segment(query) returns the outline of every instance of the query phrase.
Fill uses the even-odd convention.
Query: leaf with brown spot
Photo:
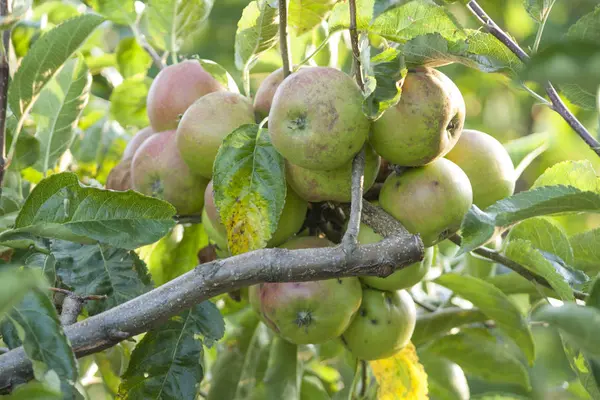
[[[225,138],[219,150],[215,161],[213,173],[213,182],[215,202],[227,231],[228,246],[232,256],[257,249],[264,248],[276,229],[285,202],[286,188],[283,157],[273,147],[267,130],[259,128],[257,124],[241,125]]]

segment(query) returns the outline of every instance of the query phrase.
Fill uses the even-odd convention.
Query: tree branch
[[[6,151],[5,147],[6,137],[6,125],[7,103],[7,98],[10,74],[9,63],[9,56],[11,29],[2,31],[2,51],[0,55],[0,196],[2,192],[2,185],[6,167]],[[10,14],[10,7],[9,0],[0,0],[0,16],[5,17]]]
[[[545,278],[542,277],[533,273],[518,263],[508,258],[497,252],[483,247],[474,250],[471,252],[487,259],[503,265],[530,281],[541,285],[552,290],[552,287]],[[585,293],[575,290],[572,291],[576,299],[585,300],[587,296]],[[460,247],[461,244],[461,238],[457,235],[453,235],[448,239]]]
[[[279,25],[280,47],[281,54],[283,66],[284,79],[291,74],[291,58],[290,45],[289,38],[287,30],[287,0],[279,0]]]
[[[145,37],[139,30],[137,26],[137,20],[136,23],[130,25],[135,37],[139,43],[150,56],[158,69],[161,70],[165,68],[165,64],[163,60],[153,47],[147,41]]]
[[[349,0],[350,25],[349,29],[352,49],[353,55],[353,62],[356,81],[361,90],[364,91],[364,85],[362,77],[361,65],[360,60],[360,54],[358,42],[358,33],[357,29],[356,16],[356,0]]]
[[[423,258],[423,247],[417,236],[398,231],[395,235],[375,244],[360,245],[350,256],[340,247],[293,250],[279,248],[258,250],[240,255],[199,265],[193,270],[147,293],[102,313],[66,327],[65,332],[75,353],[79,357],[97,352],[112,346],[125,339],[149,330],[194,305],[220,294],[263,282],[311,281],[342,277],[369,275],[386,276]],[[0,356],[0,391],[10,389],[18,377],[31,376],[31,366],[21,346]]]
[[[600,142],[594,138],[575,116],[571,112],[560,98],[558,94],[550,82],[547,82],[545,86],[546,92],[552,103],[552,109],[558,113],[568,124],[597,155],[600,156]],[[507,34],[493,21],[475,0],[471,0],[467,5],[469,9],[480,21],[485,26],[486,30],[498,39],[524,63],[528,62],[530,58],[528,54]]]

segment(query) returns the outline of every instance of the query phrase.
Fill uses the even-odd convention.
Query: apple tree
[[[0,0],[0,375],[0,397],[10,399],[416,399],[600,399],[600,149],[599,134],[600,8],[595,1],[527,0],[226,0]]]

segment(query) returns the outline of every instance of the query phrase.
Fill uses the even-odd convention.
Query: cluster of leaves
[[[80,398],[77,381],[95,365],[106,392],[126,398],[195,398],[205,374],[204,359],[211,360],[210,398],[298,398],[300,392],[347,398],[357,383],[356,364],[340,344],[298,348],[274,337],[248,309],[226,297],[218,299],[232,329],[225,334],[223,319],[213,302],[203,302],[144,335],[135,346],[125,343],[77,362],[61,326],[49,286],[67,289],[81,296],[102,295],[107,299],[87,303],[82,318],[102,313],[144,293],[188,271],[198,263],[197,252],[209,243],[201,225],[175,227],[173,206],[134,192],[103,191],[100,184],[119,157],[130,131],[148,125],[144,101],[156,68],[144,45],[176,58],[179,50],[201,29],[213,6],[213,1],[148,0],[142,13],[133,1],[87,0],[85,9],[56,1],[34,5],[30,19],[20,21],[28,7],[17,7],[1,26],[13,28],[14,72],[8,96],[7,147],[10,160],[0,201],[0,283],[0,331],[3,343],[11,349],[22,345],[33,364],[36,381],[17,388],[11,396],[17,399],[46,398]],[[550,335],[568,366],[557,387],[567,380],[569,396],[598,399],[599,358],[596,332],[600,331],[599,288],[591,278],[599,273],[598,229],[568,237],[554,216],[566,213],[597,213],[600,209],[599,179],[588,162],[557,164],[540,177],[531,189],[500,201],[483,211],[474,207],[465,219],[462,247],[456,252],[439,250],[438,265],[462,265],[468,273],[446,273],[426,284],[474,304],[475,309],[444,308],[420,318],[413,339],[415,345],[393,359],[371,364],[370,373],[376,382],[365,394],[372,397],[378,384],[382,393],[422,395],[424,374],[414,355],[447,359],[461,366],[471,379],[499,385],[497,391],[515,395],[528,393],[546,360],[544,341]],[[463,28],[446,8],[431,0],[393,1],[357,0],[357,25],[362,36],[361,57],[366,85],[364,113],[375,120],[401,97],[400,81],[409,68],[420,65],[435,66],[457,63],[486,72],[501,72],[516,80],[555,81],[574,104],[595,109],[597,32],[600,21],[598,10],[584,16],[570,28],[561,42],[541,49],[526,66],[490,33]],[[286,189],[282,159],[272,147],[265,130],[253,124],[232,132],[225,140],[215,164],[216,200],[228,222],[245,221],[248,229],[227,232],[232,253],[240,253],[264,247],[274,231],[283,205]],[[246,7],[239,22],[235,40],[235,64],[242,72],[244,93],[250,94],[250,73],[261,56],[278,45],[279,17],[275,1],[254,0]],[[290,0],[288,23],[298,37],[326,27],[315,46],[314,57],[349,28],[348,4],[342,1]],[[513,272],[492,274],[486,260],[478,274],[469,269],[482,262],[468,252],[489,244],[504,231],[510,231],[498,246],[505,256],[547,281],[551,290],[530,282]],[[238,91],[235,81],[225,69],[210,60],[200,60],[205,68],[233,91]],[[525,5],[542,27],[554,2],[528,0]],[[566,302],[563,307],[538,306],[534,302],[549,296]],[[429,390],[446,390],[448,383],[429,373]],[[587,294],[586,304],[576,304],[573,293]],[[205,354],[203,344],[210,345],[226,336]],[[528,152],[517,144],[515,154]]]

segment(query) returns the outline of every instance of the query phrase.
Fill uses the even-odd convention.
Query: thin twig
[[[193,224],[197,224],[202,222],[202,218],[201,215],[176,215],[174,218],[177,223],[182,224],[189,223]]]
[[[364,398],[366,394],[367,388],[368,373],[367,368],[367,363],[364,359],[360,361],[361,373],[361,379],[362,383],[360,393],[360,398]]]
[[[342,240],[342,244],[346,251],[351,252],[356,246],[360,226],[363,203],[364,177],[365,163],[365,149],[364,146],[361,150],[354,158],[352,166],[352,174],[351,178],[352,182],[351,206],[349,222]]]
[[[365,161],[365,147],[363,146],[359,153],[353,158],[351,179],[352,183],[351,204],[350,216],[347,228],[342,240],[342,245],[346,252],[350,253],[356,248],[361,218],[363,198]],[[360,54],[358,44],[358,36],[356,20],[356,4],[355,0],[349,0],[350,24],[350,32],[353,54],[353,67],[355,71],[355,78],[358,86],[364,92],[364,84],[362,78],[360,60]]]
[[[438,311],[438,308],[424,302],[422,302],[414,297],[415,296],[411,296],[415,304],[427,311],[430,312],[434,312]]]
[[[50,287],[49,290],[54,292],[61,293],[67,296],[76,296],[80,298],[84,301],[99,300],[104,300],[108,298],[106,295],[96,295],[80,296],[68,290],[60,288],[52,287]]]
[[[360,60],[360,54],[358,42],[358,33],[357,29],[356,16],[356,0],[349,0],[350,24],[349,30],[353,55],[353,62],[356,81],[360,89],[364,91],[364,85],[362,77],[361,65]]]
[[[6,160],[6,148],[5,150],[6,132],[7,98],[10,74],[9,63],[9,55],[11,30],[7,29],[2,32],[2,51],[0,55],[0,196],[2,192],[2,185],[6,167],[7,169]],[[5,17],[9,15],[10,11],[10,7],[9,0],[0,0],[0,16]]]
[[[546,279],[533,273],[520,264],[508,258],[497,252],[483,247],[471,251],[475,254],[487,259],[503,265],[530,281],[541,285],[552,290],[553,289]],[[572,289],[574,297],[580,300],[585,300],[587,296],[585,293]],[[453,235],[448,239],[457,245],[461,246],[461,238],[457,235]]]
[[[137,26],[137,21],[135,24],[131,24],[130,26],[134,34],[134,35],[138,42],[150,56],[158,69],[161,70],[165,68],[165,63],[161,57],[151,45],[147,41],[145,37],[139,30]]]
[[[287,0],[279,0],[279,25],[280,47],[281,54],[283,66],[283,70],[284,78],[290,75],[291,71],[291,55],[289,38],[287,30],[288,29],[287,20]]]
[[[571,112],[560,98],[558,94],[550,82],[545,85],[545,90],[552,103],[552,109],[557,112],[597,155],[600,156],[600,142],[593,137],[581,123]],[[470,11],[478,18],[488,31],[500,41],[519,58],[522,62],[526,63],[530,59],[528,54],[507,34],[490,18],[475,0],[471,0],[467,5]]]

